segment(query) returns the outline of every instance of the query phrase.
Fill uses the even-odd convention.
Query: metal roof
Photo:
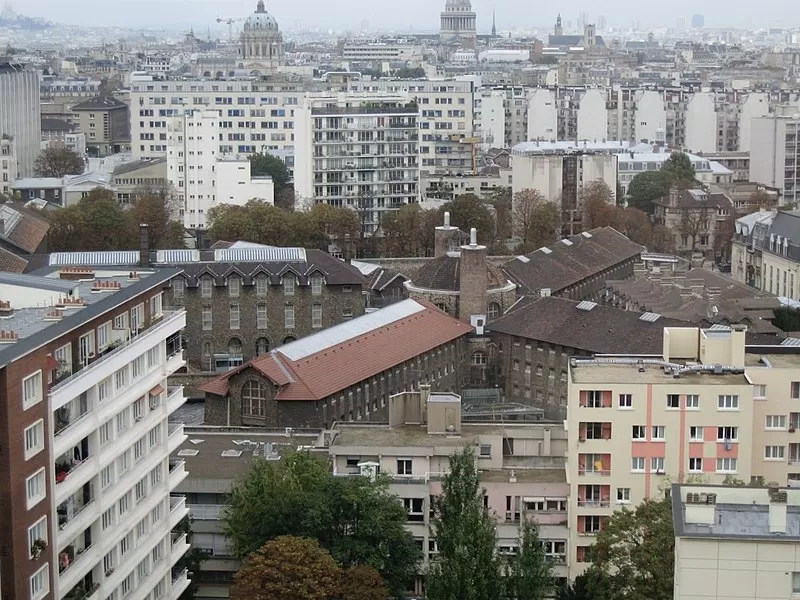
[[[588,311],[590,311],[596,307],[597,307],[597,303],[589,301],[582,301],[575,307],[579,310]]]
[[[639,320],[649,322],[654,322],[658,320],[661,316],[660,314],[651,312],[643,312],[639,318]]]
[[[305,249],[301,248],[287,248],[281,247],[267,246],[265,247],[234,247],[223,249],[214,250],[215,261],[220,262],[307,262]]]
[[[49,266],[100,266],[113,265],[126,266],[138,264],[140,257],[138,251],[99,251],[97,252],[65,252],[51,253],[49,259]]]
[[[412,299],[408,299],[390,306],[331,327],[327,329],[282,346],[275,350],[293,361],[298,360],[365,334],[425,310],[424,306]]]
[[[38,289],[62,292],[68,293],[80,286],[80,281],[59,279],[59,278],[38,276],[18,273],[0,272],[0,284],[19,286]]]
[[[177,263],[200,262],[200,251],[192,249],[175,249],[171,250],[158,250],[156,253],[156,262],[160,264],[167,263]]]
[[[789,337],[785,339],[779,344],[782,346],[800,346],[800,339],[796,338]]]

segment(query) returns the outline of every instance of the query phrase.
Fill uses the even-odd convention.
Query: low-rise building
[[[130,131],[130,113],[128,105],[110,96],[100,96],[72,105],[72,111],[75,115],[75,122],[77,126],[77,131],[86,135],[87,152],[92,156],[106,156],[130,149],[131,142]]]
[[[664,226],[672,236],[672,246],[676,253],[688,255],[699,253],[712,257],[719,252],[715,242],[715,237],[721,223],[734,214],[734,207],[730,197],[721,193],[710,193],[701,189],[684,190],[672,189],[669,195],[654,201],[654,219],[656,223]]]
[[[128,162],[115,167],[109,180],[109,184],[116,194],[117,200],[122,204],[127,205],[135,203],[137,192],[148,191],[160,192],[168,190],[169,182],[167,178],[167,161],[164,157],[157,159]]]

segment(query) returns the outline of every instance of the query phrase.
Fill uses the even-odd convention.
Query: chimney
[[[460,280],[459,319],[466,323],[471,323],[473,316],[485,316],[487,312],[487,246],[477,245],[477,230],[472,228],[470,234],[470,244],[461,247],[460,262],[459,266],[460,272]]]
[[[149,229],[147,223],[141,223],[139,230],[139,249],[140,253],[139,260],[139,265],[142,267],[149,267],[150,265]]]
[[[450,212],[444,212],[444,225],[435,227],[435,256],[438,257],[446,256],[449,251],[456,251],[459,244],[459,230],[455,227],[451,226],[450,221]]]

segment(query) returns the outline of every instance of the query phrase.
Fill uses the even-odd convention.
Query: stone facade
[[[390,395],[417,388],[421,383],[429,383],[438,390],[458,392],[461,388],[466,338],[460,338],[407,361],[389,367],[378,374],[320,400],[276,400],[277,386],[251,365],[229,378],[229,390],[227,398],[207,393],[205,404],[205,425],[312,428],[327,428],[337,421],[365,421],[384,422],[388,421],[387,404]],[[244,387],[251,382],[258,384],[263,392],[263,405],[255,411],[249,410],[243,396]]]

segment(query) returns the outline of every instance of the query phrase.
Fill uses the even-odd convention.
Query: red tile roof
[[[425,302],[416,300],[405,300],[422,306],[422,310],[359,334],[342,342],[324,346],[326,331],[316,334],[322,343],[320,350],[296,360],[291,360],[278,348],[200,386],[202,391],[221,396],[228,395],[230,378],[246,368],[254,368],[278,386],[277,400],[317,400],[325,398],[404,362],[454,340],[472,331],[472,327],[453,318]],[[370,316],[366,315],[350,322],[357,327],[357,322]]]
[[[7,250],[0,248],[0,271],[16,273],[23,273],[28,265],[28,261]]]

